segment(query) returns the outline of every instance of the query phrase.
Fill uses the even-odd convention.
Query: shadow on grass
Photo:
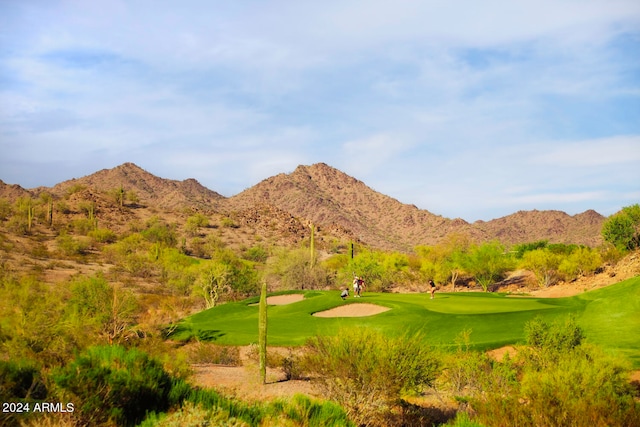
[[[199,330],[196,334],[197,339],[201,341],[212,342],[213,342],[222,337],[226,335],[226,333],[224,333],[219,330]]]
[[[170,339],[175,339],[187,343],[194,340],[206,342],[214,342],[227,334],[219,330],[194,330],[189,327],[179,326],[174,329],[165,332],[165,338]]]

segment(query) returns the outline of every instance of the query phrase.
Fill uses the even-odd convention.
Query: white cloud
[[[397,135],[381,133],[368,136],[364,138],[345,142],[342,147],[343,151],[343,155],[348,165],[346,170],[366,175],[372,172],[378,171],[387,164],[394,163],[398,160],[399,155],[411,148],[413,144],[408,136],[397,134]]]
[[[632,163],[640,165],[640,135],[630,135],[628,136],[615,136],[591,140],[563,142],[556,144],[549,144],[545,147],[540,149],[541,153],[535,154],[531,161],[538,164],[558,166],[569,168],[601,166],[613,166]]]
[[[636,194],[640,178],[632,166],[640,160],[640,128],[634,113],[638,107],[637,35],[640,27],[640,4],[635,0],[545,0],[534,2],[412,0],[359,2],[330,0],[322,3],[278,1],[260,2],[187,2],[115,1],[0,2],[0,42],[5,48],[0,53],[0,151],[0,171],[11,171],[17,183],[20,169],[10,165],[60,161],[70,170],[92,164],[112,167],[114,161],[147,161],[142,166],[180,179],[191,176],[225,194],[232,194],[272,174],[293,170],[299,163],[327,162],[402,201],[465,219],[538,203],[556,206],[596,203],[587,196]]]

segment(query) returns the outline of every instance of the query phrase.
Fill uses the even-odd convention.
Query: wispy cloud
[[[533,157],[532,161],[539,164],[567,168],[578,168],[594,166],[605,166],[614,167],[625,164],[640,165],[640,134],[630,136],[616,136],[591,140],[562,142],[544,147],[543,151]]]
[[[320,3],[279,1],[214,3],[195,0],[175,4],[143,1],[78,2],[1,2],[0,12],[0,179],[28,186],[45,185],[131,160],[169,178],[194,177],[214,190],[231,195],[275,173],[290,171],[299,163],[325,162],[340,168],[382,192],[440,214],[470,219],[494,217],[529,208],[554,208],[572,211],[594,208],[607,212],[628,204],[638,194],[640,178],[633,165],[639,161],[640,113],[640,4],[634,0],[488,2],[457,2],[408,0],[363,2],[330,0]],[[20,171],[36,169],[43,173],[26,175]]]

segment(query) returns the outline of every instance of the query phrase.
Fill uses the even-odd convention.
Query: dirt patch
[[[505,346],[503,347],[488,351],[487,354],[492,358],[497,361],[501,361],[508,355],[512,359],[517,353],[517,349],[512,346]]]
[[[390,310],[390,308],[381,306],[375,304],[361,303],[353,303],[347,305],[336,307],[332,309],[314,313],[313,316],[318,317],[330,318],[333,317],[362,317],[376,315]]]
[[[312,382],[303,380],[287,380],[284,372],[280,369],[267,368],[267,384],[262,384],[260,380],[259,367],[253,364],[237,367],[205,364],[192,365],[193,373],[192,381],[197,385],[208,388],[212,388],[224,394],[248,400],[263,401],[292,396],[298,393],[320,398],[320,394]]]
[[[266,384],[262,384],[260,377],[259,368],[254,356],[250,356],[253,349],[249,346],[244,346],[239,348],[242,366],[228,366],[212,364],[192,364],[193,374],[191,380],[195,385],[208,388],[212,388],[228,396],[233,396],[244,400],[257,401],[267,401],[279,398],[287,398],[299,393],[318,398],[322,397],[320,392],[313,382],[308,380],[288,380],[282,368],[267,368]],[[290,350],[277,347],[268,347],[268,354],[288,355]]]

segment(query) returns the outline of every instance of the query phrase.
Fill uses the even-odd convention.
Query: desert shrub
[[[258,275],[252,264],[238,257],[231,250],[220,250],[215,253],[211,260],[202,261],[189,270],[195,275],[192,290],[193,294],[203,298],[207,308],[213,307],[220,301],[251,296],[256,294],[258,290]]]
[[[185,230],[189,235],[193,236],[198,235],[200,228],[209,227],[209,218],[203,214],[197,213],[187,218],[185,226]]]
[[[135,323],[139,308],[136,296],[131,291],[113,286],[101,275],[90,277],[78,277],[71,284],[71,296],[67,309],[67,321],[85,333],[97,336],[110,343],[123,341],[132,336],[132,327]]]
[[[39,369],[35,367],[31,361],[6,361],[0,360],[0,402],[7,403],[32,405],[34,400],[41,400],[47,398],[47,389]],[[29,416],[29,412],[20,412],[12,413],[13,411],[3,408],[0,413],[0,425],[9,427],[18,425],[27,420]]]
[[[238,347],[232,346],[223,346],[210,343],[198,342],[185,348],[188,355],[188,359],[190,363],[210,363],[231,366],[239,366],[242,364],[240,356],[240,351]]]
[[[628,426],[640,425],[640,404],[634,401],[628,380],[628,371],[619,361],[605,355],[597,349],[582,346],[571,352],[562,354],[554,364],[541,371],[526,370],[522,378],[520,399],[524,402],[525,412],[534,422],[530,425],[543,426],[606,425]]]
[[[304,364],[303,359],[300,355],[296,354],[289,348],[289,353],[283,357],[282,362],[282,368],[284,373],[287,380],[298,380],[307,378],[306,371]]]
[[[24,277],[18,278],[8,275],[0,277],[0,353],[11,360],[17,360],[28,359],[47,367],[65,360],[73,350],[75,342],[62,317],[63,309],[63,289],[46,286],[34,277]]]
[[[158,266],[154,263],[152,245],[139,233],[134,233],[114,243],[107,246],[103,250],[107,260],[133,275],[139,277],[151,277],[158,270]]]
[[[486,353],[471,350],[470,343],[471,330],[463,330],[456,339],[457,346],[455,350],[444,354],[443,357],[443,369],[441,374],[438,379],[438,386],[443,389],[448,391],[454,396],[464,398],[482,391],[482,384],[483,382],[482,373],[489,371],[491,368],[491,360]]]
[[[11,204],[7,199],[1,198],[0,199],[0,221],[5,221],[11,216],[12,212],[12,208]]]
[[[622,361],[607,355],[598,348],[585,344],[582,330],[571,317],[562,321],[549,323],[539,318],[530,321],[525,328],[526,347],[521,348],[515,359],[507,358],[501,362],[492,362],[490,368],[480,372],[480,387],[469,399],[475,414],[474,420],[486,425],[553,426],[576,426],[599,425],[634,426],[640,424],[640,404],[634,400],[633,391],[628,381],[628,366]]]
[[[423,344],[423,338],[416,336],[388,337],[381,333],[366,327],[346,330],[342,330],[335,336],[315,337],[308,342],[309,355],[306,364],[307,369],[317,377],[326,397],[335,401],[345,409],[350,418],[359,425],[386,425],[388,416],[404,395],[419,392],[422,388],[433,385],[441,362],[433,350]]]
[[[256,245],[244,251],[243,256],[246,260],[257,262],[265,262],[269,255],[268,251],[264,247],[260,245]]]
[[[109,229],[103,228],[97,228],[88,232],[88,236],[92,238],[95,242],[102,243],[113,243],[117,241],[117,234]]]
[[[576,322],[574,318],[570,316],[563,321],[559,320],[550,323],[538,316],[525,324],[525,339],[528,347],[523,350],[523,354],[527,354],[529,363],[532,367],[545,367],[556,363],[560,356],[571,351],[580,345],[584,338],[584,333],[582,329]]]
[[[177,238],[174,226],[164,223],[159,218],[155,217],[148,221],[146,229],[141,231],[142,236],[150,243],[158,243],[168,247],[175,247],[177,243]]]
[[[85,236],[89,234],[91,231],[96,229],[96,223],[95,219],[83,218],[79,219],[72,220],[71,226],[75,234],[81,235]]]
[[[572,280],[582,275],[586,275],[591,274],[597,270],[602,264],[602,258],[597,250],[593,250],[586,247],[580,247],[575,250],[568,256],[562,260],[558,268],[559,272],[564,275],[566,280]]]
[[[39,370],[29,361],[6,361],[0,360],[0,401],[4,402],[13,401],[17,399],[44,399],[47,395],[47,389],[42,378]]]
[[[72,236],[65,233],[61,233],[56,239],[56,242],[58,247],[62,253],[68,256],[82,255],[86,254],[90,247],[90,243],[82,238],[76,238]]]
[[[228,217],[222,217],[220,220],[220,226],[224,228],[238,228],[238,226],[233,219],[232,219]]]
[[[52,376],[54,383],[63,390],[76,405],[76,412],[83,422],[90,425],[112,422],[122,425],[132,425],[143,420],[147,412],[154,411],[164,412],[173,404],[178,403],[170,399],[175,382],[163,368],[161,364],[144,353],[136,349],[127,350],[119,346],[100,346],[87,349],[65,367],[55,370]]]
[[[608,263],[609,264],[614,265],[621,260],[625,256],[625,252],[620,250],[613,245],[614,244],[606,243],[601,247],[599,248],[600,254],[602,259],[604,263]]]

